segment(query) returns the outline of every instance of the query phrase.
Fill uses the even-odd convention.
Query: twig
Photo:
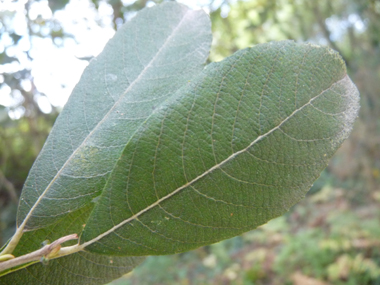
[[[40,249],[25,255],[18,257],[0,263],[0,272],[13,267],[28,263],[34,261],[38,261],[42,258],[53,258],[57,256],[60,256],[59,252],[61,248],[61,244],[67,241],[71,240],[78,239],[78,234],[72,234],[67,236],[60,238],[50,244],[46,245]]]

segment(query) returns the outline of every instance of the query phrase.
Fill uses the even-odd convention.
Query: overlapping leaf
[[[26,230],[37,229],[52,224],[69,213],[87,205],[95,197],[99,195],[116,161],[120,156],[121,152],[138,127],[148,118],[161,103],[202,69],[209,52],[211,37],[209,17],[202,11],[193,11],[174,2],[141,11],[135,18],[120,29],[98,57],[92,60],[56,122],[50,135],[30,173],[23,190],[18,213],[18,226],[26,221]]]
[[[66,235],[75,233],[80,234],[93,207],[123,149],[135,132],[160,105],[193,77],[201,71],[208,55],[211,42],[210,19],[203,11],[193,11],[182,5],[174,3],[165,4],[141,11],[135,18],[120,29],[98,57],[91,61],[62,112],[58,118],[46,143],[30,172],[21,196],[17,222],[20,232],[25,231],[13,254],[19,256],[29,253],[40,248],[44,239],[52,241]],[[50,261],[48,268],[38,263],[2,277],[0,283],[5,284],[14,284],[22,280],[29,284],[103,284],[128,272],[143,259],[133,257],[113,258],[84,253],[77,253],[73,255]]]
[[[344,63],[338,55],[329,49],[287,41],[260,45],[240,51],[221,62],[211,64],[202,70],[210,45],[209,19],[203,12],[190,10],[176,3],[167,3],[141,12],[128,24],[123,27],[107,45],[102,54],[91,62],[58,119],[39,157],[34,164],[24,188],[18,214],[18,228],[27,230],[13,253],[18,256],[36,250],[44,239],[54,240],[71,233],[81,234],[80,243],[87,250],[50,261],[49,268],[37,263],[1,278],[3,284],[13,284],[22,280],[30,284],[101,284],[128,272],[142,260],[138,256],[181,252],[237,235],[282,214],[301,199],[350,131],[358,110],[358,91],[347,75]]]
[[[259,45],[239,52],[219,63],[211,64],[186,87],[178,91],[176,95],[164,108],[149,119],[126,147],[84,230],[81,241],[89,252],[119,255],[144,255],[177,253],[222,240],[252,229],[284,213],[303,197],[350,131],[358,110],[358,91],[346,74],[345,64],[338,54],[327,48],[286,41]]]

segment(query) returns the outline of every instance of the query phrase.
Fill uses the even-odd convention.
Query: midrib
[[[241,150],[234,153],[221,162],[215,165],[214,166],[184,185],[176,189],[172,192],[158,200],[136,214],[125,220],[116,225],[109,230],[86,242],[80,245],[81,248],[84,248],[101,239],[109,234],[113,232],[127,223],[134,220],[151,209],[178,193],[182,190],[193,184],[201,179],[215,170],[219,168],[239,155],[245,152],[255,144],[262,139],[268,136],[279,128],[290,119],[297,113],[303,109],[308,106],[315,100],[327,91],[331,89],[335,85],[347,79],[347,74],[343,78],[332,84],[327,88],[306,103],[302,106],[294,111],[287,117],[283,120],[275,127],[268,131],[264,134],[258,137],[253,141],[245,148]]]
[[[115,103],[112,107],[106,114],[91,131],[82,142],[69,157],[59,170],[52,180],[48,185],[43,192],[36,201],[33,206],[29,211],[22,223],[18,228],[18,231],[22,231],[36,208],[63,171],[68,164],[78,151],[85,145],[87,141],[97,130],[106,120],[112,112],[128,93],[133,87],[137,82],[139,82],[146,72],[152,65],[166,47],[171,40],[176,34],[183,23],[187,17],[190,11],[187,11],[169,36],[165,41],[156,54],[144,68],[136,79],[132,82]],[[129,139],[128,141],[126,144],[129,144]],[[133,137],[133,133],[130,137]]]

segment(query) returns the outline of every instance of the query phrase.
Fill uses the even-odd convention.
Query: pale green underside
[[[359,108],[359,93],[346,74],[345,65],[340,56],[330,49],[287,41],[264,44],[240,51],[221,62],[211,64],[203,68],[211,43],[210,20],[203,11],[192,11],[182,5],[172,2],[145,9],[118,31],[99,56],[90,63],[57,121],[43,149],[31,170],[22,193],[18,215],[18,227],[25,221],[26,231],[14,253],[18,256],[39,248],[45,239],[53,240],[76,232],[88,251],[50,261],[50,265],[35,264],[0,278],[0,284],[18,284],[23,280],[28,284],[103,284],[127,272],[143,260],[139,256],[182,252],[231,237],[254,228],[284,213],[302,198],[344,140],[348,137]]]
[[[13,255],[19,256],[40,248],[43,241],[47,239],[52,241],[68,234],[80,233],[91,211],[123,149],[138,128],[150,115],[158,110],[160,105],[193,77],[201,71],[208,56],[211,43],[210,18],[202,11],[193,11],[182,5],[175,3],[166,3],[142,11],[122,27],[109,42],[102,53],[89,64],[56,122],[39,156],[32,167],[23,190],[18,211],[18,227],[28,217],[26,227],[27,231],[22,238]],[[1,284],[104,284],[128,272],[144,259],[139,257],[112,258],[85,253],[81,253],[50,261],[48,266],[36,264],[7,275],[0,279]]]
[[[90,244],[85,250],[96,253],[120,255],[145,255],[178,253],[235,236],[252,229],[284,213],[303,197],[350,131],[358,109],[358,91],[347,76],[344,63],[338,54],[329,49],[286,41],[259,45],[238,52],[221,62],[211,64],[189,84],[182,89],[142,126],[126,147],[92,213],[81,237],[81,243]]]

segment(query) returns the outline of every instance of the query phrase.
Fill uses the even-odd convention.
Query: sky
[[[62,108],[66,102],[86,66],[88,65],[88,61],[82,59],[98,55],[103,49],[108,40],[113,37],[115,32],[112,26],[113,8],[105,1],[100,3],[98,11],[89,0],[71,0],[63,10],[58,10],[53,14],[46,0],[32,2],[28,14],[26,15],[25,6],[26,0],[13,1],[9,0],[0,0],[0,13],[13,12],[14,16],[8,19],[9,23],[0,23],[0,25],[7,24],[13,27],[15,33],[21,36],[17,46],[10,48],[6,48],[12,41],[10,37],[4,34],[0,40],[0,53],[6,50],[6,55],[19,58],[19,63],[15,62],[8,64],[0,65],[0,84],[4,81],[3,73],[15,72],[26,67],[30,68],[36,88],[42,93],[35,98],[40,108],[45,113],[49,113],[53,110],[51,106]],[[46,21],[52,20],[59,22],[67,34],[73,34],[75,38],[55,38],[54,42],[50,37],[44,38],[35,36],[30,37],[28,31],[26,16],[31,20]],[[12,109],[9,114],[12,119],[18,119],[26,112],[22,106],[16,109],[10,107],[19,105],[23,98],[19,90],[11,91],[11,87],[4,85],[0,90],[0,104]],[[192,9],[204,9],[209,12],[205,7],[210,5],[210,0],[178,0]],[[55,26],[41,28],[39,24],[30,27],[36,32],[48,35]],[[22,85],[25,91],[29,91],[32,86],[30,80],[23,80]],[[215,9],[223,4],[223,0],[213,2]],[[227,16],[229,8],[226,4],[221,12]],[[124,5],[132,4],[135,0],[123,0]],[[28,59],[25,53],[28,49],[32,60]],[[148,1],[147,6],[155,5],[153,1]],[[133,14],[128,17],[132,18]]]
[[[82,59],[98,55],[103,49],[108,40],[113,37],[115,32],[112,26],[112,18],[113,14],[112,7],[105,1],[101,1],[97,11],[90,0],[71,0],[63,10],[58,10],[53,14],[46,0],[32,2],[28,14],[26,15],[25,4],[28,0],[0,0],[0,13],[14,13],[12,17],[7,18],[7,23],[0,23],[0,27],[4,25],[12,26],[15,33],[21,36],[17,46],[6,48],[13,40],[6,34],[0,35],[0,54],[6,50],[7,55],[11,57],[17,57],[19,61],[0,66],[0,84],[4,81],[3,73],[12,72],[26,68],[30,68],[36,87],[42,93],[35,98],[42,112],[49,113],[53,110],[51,106],[59,108],[63,107],[89,61]],[[67,35],[72,33],[73,37],[62,38],[58,37],[53,40],[49,37],[44,38],[35,36],[28,36],[27,17],[31,20],[59,22]],[[13,108],[11,106],[19,106],[23,98],[19,90],[11,91],[10,87],[3,84],[0,90],[0,104],[10,108],[9,115],[13,120],[22,117],[25,111],[23,107]],[[357,15],[349,15],[347,23],[330,17],[326,23],[332,33],[333,40],[337,40],[342,34],[348,24],[353,24],[358,31],[365,31],[365,25]],[[211,9],[218,9],[221,5],[221,15],[226,18],[230,9],[228,5],[223,4],[223,0],[177,0],[193,9],[203,9],[208,12],[208,7],[212,1]],[[46,36],[57,27],[53,25],[42,27],[38,25],[33,25],[29,28]],[[30,80],[23,80],[22,87],[28,92],[32,86]],[[123,0],[124,5],[129,5],[136,0]],[[25,52],[29,50],[32,60],[28,59]],[[156,5],[151,0],[146,5],[151,6]],[[229,0],[230,4],[238,0]],[[135,14],[129,14],[129,20]]]

